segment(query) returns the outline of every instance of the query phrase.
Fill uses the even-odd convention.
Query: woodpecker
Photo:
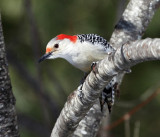
[[[106,56],[115,52],[115,50],[107,41],[107,40],[100,36],[96,34],[81,34],[70,36],[72,35],[59,34],[61,35],[58,35],[54,38],[49,41],[46,48],[46,53],[40,58],[39,62],[41,62],[46,59],[51,59],[62,58],[66,60],[71,64],[82,71],[88,74],[91,70],[91,63],[99,61],[106,57]],[[111,108],[114,103],[115,95],[116,90],[117,92],[117,81],[115,76],[106,87],[103,91],[101,96],[100,97],[101,111],[103,108],[104,103],[107,103],[109,111],[110,112],[111,112]]]

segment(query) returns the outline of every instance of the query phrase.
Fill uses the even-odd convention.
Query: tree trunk
[[[17,118],[15,108],[15,99],[13,95],[12,90],[11,83],[8,71],[8,64],[5,51],[5,47],[3,35],[1,21],[1,15],[0,17],[0,137],[18,137],[19,135],[17,122]]]

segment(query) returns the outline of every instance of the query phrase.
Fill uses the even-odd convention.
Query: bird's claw
[[[96,74],[97,70],[96,68],[97,62],[92,62],[91,67],[91,71],[92,69],[95,74]]]

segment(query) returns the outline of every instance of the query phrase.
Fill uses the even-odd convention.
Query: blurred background
[[[49,136],[56,120],[69,94],[78,86],[83,74],[80,70],[78,70],[62,59],[48,60],[38,64],[38,60],[45,52],[46,45],[50,39],[61,33],[73,35],[76,34],[95,33],[100,35],[109,40],[116,24],[121,16],[128,2],[127,0],[0,0],[0,7],[2,19],[3,29],[9,66],[9,70],[14,94],[16,98],[16,106],[18,117],[21,137],[45,137]],[[142,63],[132,68],[132,73],[125,75],[120,90],[120,97],[117,99],[111,115],[111,123],[118,120],[126,113],[134,109],[136,105],[140,104],[157,91],[160,87],[160,62],[157,61]],[[160,95],[158,94],[145,105],[136,111],[129,119],[110,129],[110,137],[128,137],[132,136],[137,137],[158,137],[160,133]],[[158,10],[143,37],[144,38],[149,37],[153,38],[160,37],[160,10]],[[136,128],[140,132],[140,136],[135,136],[135,132]],[[130,135],[125,135],[129,133]]]

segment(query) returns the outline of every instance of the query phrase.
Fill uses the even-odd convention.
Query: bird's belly
[[[77,57],[75,57],[73,61],[73,64],[71,65],[73,65],[84,72],[89,72],[91,69],[91,65],[92,63],[103,59],[104,57],[104,55],[100,55],[102,56],[98,55],[92,54],[94,55],[84,55],[80,57],[75,58]]]

